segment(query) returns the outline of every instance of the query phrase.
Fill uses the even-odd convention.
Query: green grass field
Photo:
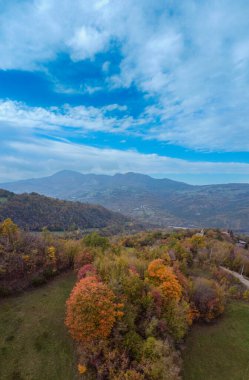
[[[73,274],[64,274],[47,285],[25,293],[21,295],[0,301],[0,380],[76,380],[73,346],[64,326],[65,302],[74,284],[75,279]],[[233,302],[228,305],[224,316],[212,325],[195,325],[186,341],[186,349],[183,354],[184,364],[183,380],[249,380],[249,305],[241,302]]]
[[[225,314],[219,321],[212,325],[195,325],[187,339],[186,346],[183,357],[184,361],[184,367],[183,380],[249,380],[249,305],[241,302],[233,302],[227,306]]]
[[[65,308],[65,302],[74,284],[75,279],[73,274],[64,274],[57,278],[47,285],[27,292],[19,296],[0,301],[0,380],[73,380],[76,378],[74,370],[76,365],[73,361],[74,356],[72,342],[66,331],[64,326]]]

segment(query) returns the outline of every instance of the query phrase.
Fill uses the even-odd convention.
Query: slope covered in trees
[[[136,173],[117,174],[113,176],[89,174],[83,174],[71,171],[63,171],[48,177],[7,183],[0,186],[6,189],[17,193],[34,191],[38,193],[63,199],[100,204],[114,211],[118,211],[143,223],[145,222],[155,226],[165,227],[170,226],[218,228],[226,228],[242,232],[249,232],[249,184],[244,183],[199,186],[195,186],[167,179],[156,179],[149,176]]]
[[[16,224],[25,229],[36,231],[40,231],[43,227],[47,227],[50,231],[59,231],[77,229],[100,228],[109,227],[113,225],[122,228],[129,220],[120,214],[110,211],[101,206],[60,200],[47,197],[35,193],[18,195],[4,190],[0,190],[0,222],[7,218],[11,218]]]

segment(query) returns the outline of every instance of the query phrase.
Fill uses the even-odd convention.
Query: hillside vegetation
[[[109,247],[92,236],[85,237],[84,242],[93,257],[86,263],[84,254],[77,263],[77,281],[67,302],[66,325],[76,343],[79,373],[84,378],[119,380],[177,380],[181,378],[181,353],[178,349],[188,335],[192,325],[196,323],[212,323],[223,314],[226,307],[226,301],[232,299],[249,299],[249,292],[235,279],[229,274],[220,269],[220,264],[225,264],[230,267],[244,263],[244,270],[248,272],[248,249],[238,249],[234,236],[222,235],[219,231],[208,230],[203,234],[188,231],[175,234],[156,232],[114,239]],[[84,258],[84,265],[80,262]]]
[[[238,245],[238,237],[218,230],[205,230],[200,233],[193,230],[180,231],[172,233],[165,230],[161,231],[142,232],[138,234],[107,237],[101,236],[95,232],[76,240],[54,235],[45,230],[40,234],[31,234],[23,231],[8,218],[0,224],[0,288],[2,296],[43,285],[51,281],[51,287],[55,276],[66,270],[74,270],[76,275],[75,283],[63,309],[58,309],[59,314],[63,312],[65,324],[75,344],[75,351],[72,360],[80,378],[90,380],[180,380],[182,372],[181,348],[192,327],[197,324],[216,323],[227,309],[227,303],[236,300],[249,301],[249,290],[229,273],[221,268],[222,266],[249,274],[249,256],[248,245],[244,244],[244,248]],[[41,326],[44,331],[40,333],[34,348],[48,356],[51,348],[57,352],[57,346],[51,346],[46,319],[41,317]],[[8,347],[7,343],[15,340],[15,334],[9,332],[3,343],[3,354],[12,361],[12,351],[6,351]],[[12,326],[12,319],[16,323],[17,335],[20,327],[17,321],[23,319],[17,308],[13,312],[17,320],[10,314],[10,322],[5,314],[7,326]],[[20,359],[18,369],[8,366],[8,371],[18,371],[14,374],[18,380],[23,364]],[[31,318],[37,319],[37,308],[33,306]],[[27,339],[32,341],[37,332],[31,331]],[[51,307],[52,298],[45,299],[46,307]],[[44,357],[39,357],[39,369]],[[29,363],[28,368],[33,368],[34,363]],[[51,375],[47,380],[56,378]],[[53,337],[53,326],[50,331]]]
[[[79,229],[100,228],[104,228],[113,226],[117,231],[123,229],[128,222],[128,219],[117,213],[108,210],[103,207],[95,205],[83,204],[79,202],[73,202],[60,200],[47,197],[35,193],[18,195],[4,190],[0,190],[0,222],[7,218],[11,218],[18,225],[23,228],[35,231],[39,231],[45,227],[52,231],[58,231]]]
[[[114,211],[118,211],[130,217],[136,218],[141,222],[150,225],[165,227],[171,225],[188,227],[225,228],[243,232],[249,232],[249,184],[234,184],[195,186],[167,179],[157,179],[137,173],[117,174],[113,176],[88,174],[83,174],[72,171],[62,171],[51,176],[43,178],[26,180],[0,185],[5,189],[19,193],[24,192],[34,192],[63,199],[100,204]]]

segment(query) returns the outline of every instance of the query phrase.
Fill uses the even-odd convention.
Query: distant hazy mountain
[[[101,206],[85,204],[78,202],[73,202],[55,199],[34,193],[28,194],[21,194],[17,195],[11,192],[0,189],[0,222],[7,218],[10,218],[21,227],[36,231],[41,230],[44,226],[54,231],[69,230],[78,228],[83,229],[106,228],[111,228],[116,232],[123,230],[132,224],[127,218],[120,214],[109,210]]]
[[[149,176],[135,173],[117,174],[113,176],[89,174],[83,174],[72,171],[62,171],[46,178],[25,180],[12,183],[1,184],[0,187],[17,193],[34,192],[63,199],[100,204],[115,211],[119,211],[125,215],[134,217],[141,221],[160,226],[186,226],[230,228],[239,231],[249,231],[249,184],[237,184],[194,186],[167,179],[154,179]]]

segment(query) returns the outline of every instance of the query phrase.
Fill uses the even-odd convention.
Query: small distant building
[[[247,246],[247,242],[242,240],[240,240],[236,243],[236,247],[237,246],[241,248],[246,248]]]
[[[201,230],[201,231],[195,234],[195,236],[198,236],[203,237],[204,235],[204,229]]]
[[[230,232],[228,231],[221,231],[222,236],[223,235],[230,236]]]
[[[169,250],[168,254],[171,260],[174,261],[176,260],[176,256],[174,250]]]

